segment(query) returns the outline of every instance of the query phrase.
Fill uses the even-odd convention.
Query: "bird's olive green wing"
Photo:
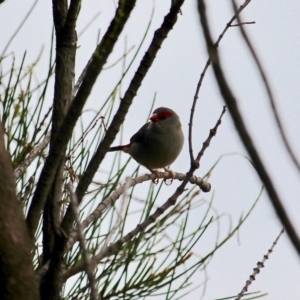
[[[147,130],[148,127],[150,122],[149,122],[145,124],[140,128],[140,130],[133,135],[130,140],[130,143],[140,143],[144,142]]]

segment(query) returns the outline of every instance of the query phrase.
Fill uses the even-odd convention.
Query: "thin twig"
[[[100,11],[96,13],[87,23],[81,30],[78,34],[78,38],[80,38],[83,34],[92,24],[101,14],[102,12]]]
[[[202,72],[196,89],[192,106],[191,111],[189,125],[189,139],[188,137],[189,144],[189,148],[190,158],[192,162],[194,160],[192,142],[192,132],[193,120],[196,104],[199,96],[198,95],[207,70],[211,63],[211,61],[210,57],[209,57]],[[234,15],[226,25],[224,29],[218,38],[214,45],[217,49],[223,37],[229,28],[233,26],[238,26],[236,25],[232,25],[232,23],[238,16],[245,7],[249,4],[251,0],[248,0],[243,4],[236,10]]]
[[[251,274],[248,280],[247,280],[245,285],[241,291],[238,295],[238,297],[234,300],[240,300],[245,294],[246,291],[247,293],[248,288],[253,281],[255,280],[255,276],[258,274],[259,274],[261,268],[265,267],[264,266],[265,261],[269,258],[269,255],[273,252],[274,248],[278,242],[279,239],[284,232],[284,229],[282,229],[280,233],[273,243],[271,248],[269,249],[267,254],[263,257],[262,261],[260,261],[257,263],[257,267],[253,269],[253,271],[252,276]]]
[[[196,161],[200,162],[201,157],[203,156],[205,151],[209,146],[212,139],[216,134],[217,133],[217,129],[221,123],[222,118],[226,111],[226,106],[223,106],[223,109],[221,114],[214,128],[210,130],[210,133],[208,137],[204,143],[202,148],[198,154],[196,160]]]
[[[83,144],[85,140],[85,139],[90,132],[96,127],[99,120],[101,120],[101,124],[103,125],[105,132],[106,130],[106,129],[104,121],[103,122],[104,116],[99,116],[95,121],[94,123],[83,135],[74,147],[72,151],[69,155],[70,156],[71,156],[75,153],[79,146]]]
[[[124,60],[129,53],[133,50],[135,46],[134,45],[132,46],[127,50],[126,50],[124,54],[114,62],[108,66],[104,67],[103,66],[103,70],[107,70],[117,65],[119,62]]]
[[[254,21],[250,21],[248,22],[242,22],[235,24],[230,25],[230,27],[237,27],[245,25],[249,25],[256,24],[256,22]]]
[[[100,300],[99,295],[97,288],[97,285],[96,280],[94,274],[94,269],[91,263],[90,255],[85,243],[85,236],[83,232],[83,229],[81,225],[78,210],[78,203],[76,195],[74,192],[74,190],[73,186],[70,182],[67,186],[70,195],[71,205],[77,227],[76,228],[80,245],[83,255],[83,259],[85,266],[85,270],[87,274],[88,279],[91,291],[91,295],[90,295],[92,300]]]
[[[35,0],[32,5],[28,10],[28,11],[24,17],[15,31],[11,36],[0,56],[1,58],[5,56],[6,52],[6,51],[9,47],[12,42],[19,32],[24,26],[25,22],[29,19],[29,17],[34,11],[34,9],[38,2],[38,0]]]

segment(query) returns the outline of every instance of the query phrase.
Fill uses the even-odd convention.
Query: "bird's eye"
[[[164,115],[163,114],[160,118],[160,120],[165,120],[167,117]]]

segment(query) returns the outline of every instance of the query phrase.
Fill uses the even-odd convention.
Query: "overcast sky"
[[[299,159],[300,137],[300,2],[296,0],[285,1],[277,0],[253,0],[241,15],[243,21],[255,21],[256,25],[249,25],[245,27],[258,54],[271,84],[288,139]],[[222,40],[219,50],[226,75],[236,96],[247,125],[290,216],[300,235],[300,177],[285,150],[272,115],[266,92],[254,63],[237,27],[230,29]],[[198,80],[208,58],[196,8],[196,1],[186,0],[177,24],[170,33],[137,95],[124,125],[124,139],[128,140],[146,120],[155,93],[157,93],[156,106],[168,106],[178,112],[187,138],[190,109]],[[209,281],[204,299],[211,299],[234,295],[240,291],[258,261],[262,259],[281,230],[281,226],[265,192],[253,213],[240,230],[239,239],[233,238],[217,252],[208,268]],[[261,188],[261,183],[248,161],[240,155],[247,155],[227,112],[217,134],[202,160],[201,169],[195,173],[199,176],[205,174],[221,155],[231,153],[242,154],[225,157],[218,166],[210,179],[214,193],[214,207],[221,213],[231,214],[233,223],[237,223],[242,213],[246,213],[258,195]],[[270,293],[265,299],[283,299],[300,300],[300,261],[285,234],[248,291],[260,291]],[[6,53],[14,52],[18,66],[25,50],[29,51],[26,60],[28,65],[35,59],[43,46],[49,46],[52,27],[51,1],[39,1],[29,19],[9,47]],[[149,35],[138,57],[142,57],[156,28],[160,25],[169,5],[169,1],[139,1],[116,47],[114,54],[109,60],[108,65],[116,60],[122,53],[126,35],[128,48],[139,45],[149,21],[154,2],[155,9]],[[78,40],[77,77],[96,45],[98,30],[104,33],[114,13],[114,0],[97,0],[84,1],[79,20],[78,33],[98,11],[102,13],[89,29]],[[214,79],[212,69],[209,69],[200,92],[194,124],[194,151],[200,148],[209,131],[214,125],[224,105]],[[1,51],[29,9],[29,1],[7,0],[0,7],[0,29]],[[233,15],[230,0],[207,0],[210,24],[215,40]],[[121,70],[120,66],[101,75],[85,108],[97,109],[109,94]],[[187,172],[189,165],[188,146],[186,141],[183,151],[173,166],[174,171]],[[41,78],[45,75],[48,51],[44,53],[45,58],[36,70]],[[208,250],[201,242],[194,250],[202,255]],[[163,192],[169,196],[175,187],[169,187]],[[106,158],[101,168],[108,166],[110,157]],[[227,231],[228,222],[224,221],[223,233]],[[194,291],[193,300],[200,296]],[[131,75],[135,72],[136,63],[131,70]],[[124,82],[123,93],[127,88]],[[198,281],[204,280],[201,274]],[[210,200],[211,194],[205,197]]]

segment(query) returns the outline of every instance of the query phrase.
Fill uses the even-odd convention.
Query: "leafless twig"
[[[118,64],[120,61],[124,60],[129,53],[133,50],[135,46],[134,45],[130,47],[123,55],[110,65],[106,67],[103,67],[103,70],[106,70],[111,68]]]
[[[242,290],[238,295],[238,297],[234,300],[240,300],[245,294],[246,291],[247,293],[248,288],[253,281],[255,280],[255,276],[258,274],[259,274],[261,268],[265,267],[264,266],[265,261],[269,258],[269,256],[273,251],[273,250],[279,239],[284,232],[283,228],[280,233],[273,243],[272,247],[269,249],[267,254],[263,257],[262,261],[260,261],[257,263],[257,267],[252,270],[254,270],[252,274],[246,282],[246,283]]]
[[[249,22],[242,22],[235,24],[230,25],[230,27],[237,27],[245,25],[257,24],[256,23],[255,21],[251,21]]]
[[[199,92],[207,70],[211,63],[211,58],[209,57],[203,70],[200,76],[200,78],[196,89],[192,106],[191,111],[189,125],[189,139],[188,137],[189,145],[190,158],[192,162],[194,160],[192,142],[192,133],[193,119],[196,105],[198,98]],[[217,40],[214,44],[216,48],[218,47],[223,37],[229,28],[238,25],[232,25],[232,22],[237,19],[238,16],[245,7],[249,4],[251,0],[246,0],[240,7],[236,10],[234,15],[226,25],[226,26],[223,31],[219,36]],[[246,24],[253,24],[250,22]]]
[[[96,13],[83,28],[78,34],[78,37],[81,37],[84,33],[92,24],[101,14],[100,10],[99,12]]]

